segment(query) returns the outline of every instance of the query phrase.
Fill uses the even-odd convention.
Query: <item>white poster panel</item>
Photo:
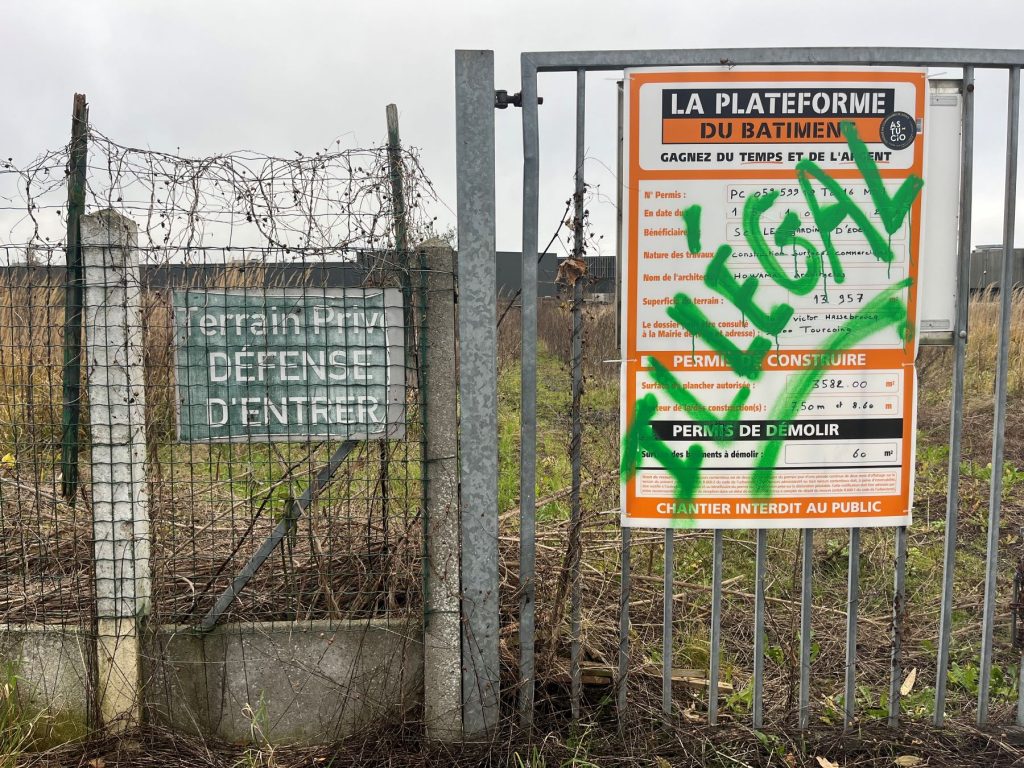
[[[928,90],[923,68],[726,68],[628,71],[625,78],[623,275],[622,524],[649,527],[800,527],[908,525],[913,483],[918,288]]]

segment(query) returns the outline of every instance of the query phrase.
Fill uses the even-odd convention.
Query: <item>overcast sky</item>
[[[341,138],[343,146],[369,145],[385,140],[385,104],[399,105],[403,141],[421,148],[424,163],[445,204],[437,212],[442,222],[455,223],[454,49],[494,49],[498,88],[519,91],[519,52],[544,50],[766,46],[930,46],[1008,48],[1022,46],[1024,4],[1011,0],[856,1],[852,3],[736,0],[613,3],[596,0],[584,2],[302,2],[297,0],[33,1],[0,0],[5,107],[0,113],[0,154],[22,161],[67,142],[73,92],[87,93],[92,124],[119,143],[201,156],[243,148],[287,156],[298,150],[310,152]],[[541,77],[542,171],[541,246],[550,238],[572,189],[574,76],[550,75]],[[981,73],[977,92],[978,126],[974,243],[1000,241],[1005,129],[1005,76]],[[614,253],[615,73],[597,73],[588,78],[587,179],[598,186],[591,207],[598,232],[608,235],[601,251]],[[519,109],[497,112],[499,249],[520,249],[521,126]]]

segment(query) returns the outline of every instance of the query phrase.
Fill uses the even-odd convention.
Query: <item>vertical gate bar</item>
[[[753,689],[753,707],[752,724],[755,729],[759,729],[763,723],[763,686],[765,634],[764,630],[765,616],[765,579],[767,536],[767,529],[759,528],[756,535],[755,576],[754,648]]]
[[[847,613],[844,703],[844,731],[852,725],[855,714],[855,694],[857,645],[857,623],[858,617],[859,583],[860,528],[851,528],[849,544]]]
[[[631,589],[631,529],[623,526],[621,530],[622,539],[621,550],[621,569],[622,567],[620,594],[618,662],[618,683],[616,704],[620,729],[624,724],[627,718],[629,654],[630,650],[629,635],[629,605]]]
[[[571,484],[569,546],[571,557],[570,567],[571,637],[570,651],[571,707],[573,721],[579,719],[582,688],[580,663],[581,613],[582,608],[581,575],[582,547],[581,518],[581,478],[582,422],[581,403],[583,384],[582,369],[583,277],[579,276],[573,284],[571,373],[572,383],[571,424]],[[577,73],[576,134],[574,213],[574,234],[573,257],[580,260],[584,254],[583,229],[584,204],[585,96],[586,72],[580,68]]]
[[[624,114],[623,81],[619,80],[617,84],[617,125],[616,166],[616,242],[615,279],[614,283],[615,295],[614,304],[616,323],[615,327],[616,337],[619,343],[619,357],[622,358],[621,295],[621,282],[623,259],[625,249],[622,243],[623,180],[623,118]]]
[[[811,659],[812,625],[812,582],[814,529],[806,527],[803,531],[802,553],[800,636],[799,710],[798,719],[799,728],[803,730],[809,728],[810,710],[810,693],[809,686]]]
[[[1008,112],[1003,241],[1003,261],[999,287],[1000,297],[1000,325],[996,380],[990,491],[985,596],[983,619],[977,719],[978,725],[983,725],[987,722],[998,567],[998,552],[1002,485],[1010,329],[1014,280],[1014,248],[1019,110],[1020,67],[1010,67],[1008,75]]]
[[[672,643],[674,567],[674,529],[670,527],[665,529],[664,537],[663,596],[662,676],[662,711],[667,716],[671,715],[672,707],[672,666],[673,658]]]
[[[719,689],[722,586],[723,531],[715,528],[713,536],[711,631],[710,644],[710,659],[708,713],[708,721],[711,726],[717,724],[717,716]]]
[[[620,729],[624,726],[627,715],[629,656],[630,649],[629,636],[629,605],[631,590],[631,528],[621,526],[621,576],[619,630],[617,710]],[[617,84],[617,107],[618,121],[617,144],[616,227],[616,278],[615,282],[616,300],[614,305],[616,316],[616,337],[621,359],[620,308],[619,304],[622,251],[622,184],[623,98],[622,81]]]
[[[521,309],[521,352],[520,547],[520,622],[519,631],[520,653],[520,692],[519,699],[520,721],[525,728],[533,724],[535,676],[534,642],[535,630],[536,438],[537,272],[539,184],[539,142],[537,100],[537,73],[524,54],[521,64],[522,121],[523,133],[523,199]]]
[[[896,727],[899,718],[902,677],[902,644],[903,622],[906,614],[905,597],[905,574],[907,539],[907,527],[901,526],[896,529],[895,536],[896,549],[892,625],[890,684],[888,721],[890,727]]]
[[[952,624],[952,606],[958,521],[960,465],[962,436],[962,418],[964,399],[964,379],[968,324],[973,180],[974,113],[974,67],[965,67],[963,71],[961,157],[958,248],[957,297],[950,424],[950,451],[948,469],[947,502],[944,547],[943,585],[940,620],[934,724],[941,727],[944,719],[949,653]]]
[[[1022,651],[1018,665],[1018,700],[1016,721],[1016,725],[1024,727],[1024,651]]]
[[[456,51],[456,122],[460,368],[461,423],[473,428],[460,430],[462,545],[461,561],[463,628],[463,727],[466,737],[481,737],[497,725],[500,676],[498,646],[497,429],[495,223],[494,62],[493,51]]]

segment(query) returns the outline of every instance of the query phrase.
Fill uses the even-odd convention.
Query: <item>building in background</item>
[[[971,252],[969,284],[971,291],[998,290],[1002,269],[1003,247],[1000,243],[991,245],[979,245]],[[1013,252],[1013,264],[1014,288],[1024,287],[1024,249],[1016,248]]]

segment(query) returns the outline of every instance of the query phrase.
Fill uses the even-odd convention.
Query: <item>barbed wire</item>
[[[33,249],[40,248],[45,250],[62,245],[66,228],[65,210],[66,204],[66,183],[69,155],[69,145],[54,150],[44,151],[28,163],[16,164],[13,156],[0,160],[0,227],[8,231],[8,243],[23,248],[27,260],[31,260]],[[56,217],[45,219],[54,212],[58,213]]]
[[[110,207],[133,219],[139,225],[139,246],[147,260],[190,261],[207,248],[262,248],[284,259],[307,260],[342,258],[353,251],[394,249],[394,208],[386,145],[343,149],[340,141],[307,155],[296,150],[295,157],[277,157],[245,149],[200,158],[121,145],[93,127],[89,130],[86,213]],[[17,164],[12,157],[0,161],[0,232],[6,232],[6,244],[22,248],[27,262],[41,255],[56,259],[51,250],[62,248],[66,235],[66,186],[69,146],[42,153],[27,164]],[[406,148],[399,154],[405,202],[406,227],[412,243],[435,235],[435,218],[428,209],[439,200],[415,148]]]

